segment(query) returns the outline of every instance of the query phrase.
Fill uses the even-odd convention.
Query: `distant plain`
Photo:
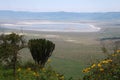
[[[104,58],[105,54],[102,53],[101,49],[101,45],[100,40],[101,38],[112,37],[117,36],[115,37],[120,37],[120,25],[118,25],[119,21],[114,22],[100,21],[102,22],[96,21],[93,21],[89,22],[81,22],[84,23],[88,23],[93,24],[93,25],[101,28],[101,30],[97,32],[51,32],[37,31],[27,30],[23,30],[23,33],[25,36],[27,42],[29,39],[38,38],[45,38],[50,40],[54,42],[56,46],[54,51],[51,57],[51,63],[50,63],[53,68],[57,71],[63,74],[68,78],[71,77],[75,78],[79,78],[83,76],[82,69],[84,69],[86,67],[99,59],[100,59]],[[28,48],[24,48],[24,49],[20,51],[20,53],[21,57],[24,62],[29,61],[33,61],[30,53]],[[21,30],[5,29],[4,30],[0,30],[2,32],[0,33],[12,32],[21,33]]]

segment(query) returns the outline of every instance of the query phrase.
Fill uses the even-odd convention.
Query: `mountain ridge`
[[[17,20],[22,19],[32,19],[47,20],[120,20],[120,12],[66,12],[62,11],[56,12],[35,12],[19,11],[4,10],[0,10],[0,19],[19,19]]]

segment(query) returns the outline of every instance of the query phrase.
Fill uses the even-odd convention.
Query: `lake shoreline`
[[[36,31],[51,32],[97,32],[101,30],[101,28],[100,27],[96,27],[95,25],[88,23],[90,24],[85,23],[75,22],[63,22],[49,21],[35,21],[37,22],[33,21],[30,21],[26,22],[28,21],[22,22],[24,21],[18,21],[20,22],[12,23],[8,23],[0,24],[5,28],[11,29],[22,30]]]

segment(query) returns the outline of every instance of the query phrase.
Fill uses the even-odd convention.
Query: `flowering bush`
[[[39,65],[36,69],[34,66],[38,66],[37,65],[30,63],[28,64],[27,62],[28,65],[21,66],[17,68],[17,74],[15,75],[17,75],[15,79],[14,78],[12,71],[12,69],[9,69],[7,70],[3,68],[0,69],[0,80],[64,80],[64,76],[62,74],[58,73],[52,69],[52,68],[49,64],[51,60],[49,59],[48,58],[47,64],[45,68],[40,68]],[[31,66],[32,64],[32,68]]]
[[[36,70],[33,70],[29,67],[25,69],[18,68],[17,72],[18,72],[17,80],[64,80],[64,76],[56,72],[49,66],[48,68],[43,68],[38,70],[38,68],[36,72]]]
[[[97,63],[92,64],[91,66],[83,70],[83,73],[88,73],[84,76],[83,80],[120,80],[120,50],[117,50],[116,53],[110,55],[106,58],[104,60],[100,61]]]

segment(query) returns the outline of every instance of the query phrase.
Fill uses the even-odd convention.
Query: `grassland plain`
[[[78,33],[72,32],[74,33],[66,32],[68,33],[62,32],[64,33],[58,32],[46,32],[28,31],[24,31],[25,38],[28,40],[32,38],[46,38],[52,41],[56,44],[56,48],[51,58],[51,66],[57,71],[65,75],[66,78],[74,77],[72,78],[77,79],[83,76],[82,69],[86,67],[90,64],[98,59],[100,59],[104,57],[104,55],[101,50],[101,45],[99,39],[102,38],[106,37],[119,36],[120,32],[119,33],[120,28],[117,24],[117,27],[113,27],[115,26],[114,24],[111,28],[107,27],[108,24],[104,23],[100,24],[97,24],[93,23],[97,26],[98,26],[102,27],[102,29],[100,32],[86,33]],[[21,57],[24,62],[27,61],[33,61],[30,53],[28,48],[24,48],[24,49],[20,51],[20,53]],[[6,30],[8,32],[13,30]],[[16,32],[20,32],[18,31],[16,30]]]
[[[83,76],[82,71],[82,69],[92,63],[91,62],[91,61],[94,62],[94,60],[98,59],[102,57],[103,57],[104,53],[103,55],[100,49],[100,45],[98,40],[99,34],[100,33],[55,33],[51,32],[53,33],[46,32],[45,34],[45,32],[41,33],[43,32],[40,32],[36,33],[38,32],[33,33],[33,32],[31,33],[30,31],[30,33],[26,35],[26,37],[29,41],[30,38],[46,38],[52,41],[56,44],[56,47],[54,52],[51,58],[52,62],[51,60],[51,66],[57,71],[65,75],[67,79],[68,78],[72,77],[75,78],[79,78]],[[23,59],[23,61],[32,60],[32,58],[28,49],[26,48],[21,51],[21,56]]]

